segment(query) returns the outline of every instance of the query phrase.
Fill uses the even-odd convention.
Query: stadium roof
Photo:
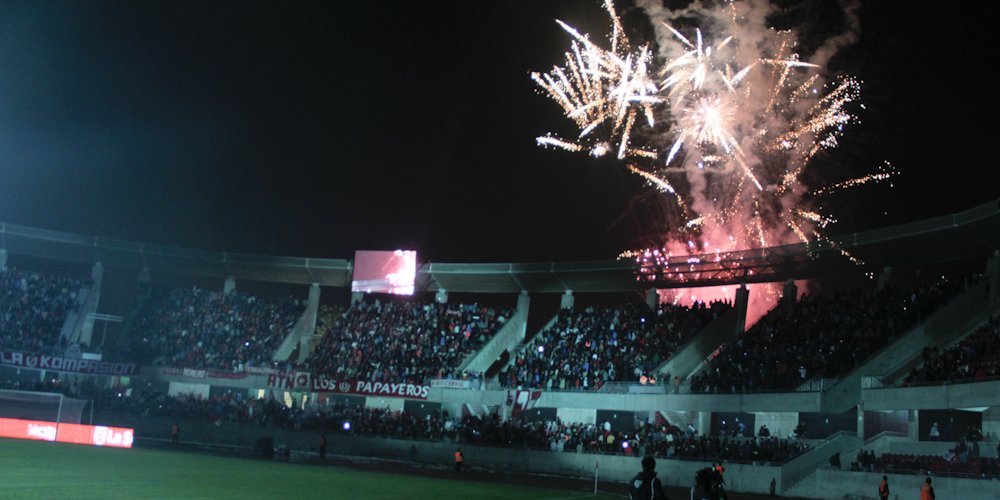
[[[810,243],[668,259],[659,266],[644,268],[632,260],[548,263],[430,263],[422,265],[417,272],[417,290],[426,291],[446,290],[456,292],[505,293],[617,292],[656,288],[696,287],[812,278],[844,271],[877,270],[888,267],[903,268],[987,256],[1000,249],[1000,199],[958,213]],[[154,245],[66,233],[9,224],[0,224],[0,248],[11,253],[76,262],[149,269],[168,273],[223,277],[269,282],[340,287],[349,286],[353,268],[350,260],[234,254]]]

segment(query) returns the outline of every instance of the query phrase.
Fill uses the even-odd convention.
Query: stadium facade
[[[61,330],[72,346],[59,354],[39,355],[3,350],[0,371],[5,376],[99,380],[104,384],[148,380],[162,385],[169,394],[208,394],[221,389],[268,395],[299,406],[322,395],[351,405],[407,411],[420,416],[443,410],[453,415],[520,412],[524,417],[594,424],[640,420],[664,421],[708,435],[728,418],[742,418],[752,431],[766,424],[774,435],[789,436],[803,423],[813,430],[809,451],[781,465],[727,464],[725,481],[733,491],[767,493],[773,477],[781,494],[825,498],[870,494],[882,473],[826,467],[832,454],[851,458],[860,450],[907,455],[947,455],[956,443],[926,440],[930,421],[957,410],[974,413],[985,437],[981,456],[996,458],[1000,433],[1000,380],[901,387],[900,382],[920,361],[926,347],[949,348],[1000,312],[1000,204],[1000,199],[960,213],[816,243],[736,252],[693,263],[686,259],[651,269],[632,261],[544,263],[424,264],[418,269],[416,289],[447,303],[450,293],[504,294],[517,303],[516,311],[482,348],[463,359],[459,371],[488,374],[482,379],[438,379],[412,384],[337,379],[303,370],[266,367],[220,370],[183,366],[139,366],[126,359],[109,359],[71,347],[92,344],[112,316],[99,312],[106,268],[131,269],[144,280],[153,272],[218,279],[220,289],[230,293],[243,281],[300,285],[306,308],[272,355],[273,362],[288,367],[305,361],[322,339],[315,334],[323,289],[350,287],[353,263],[349,260],[262,256],[201,251],[104,239],[6,224],[0,225],[0,268],[19,256],[92,266],[89,286],[79,295],[80,308],[68,316]],[[948,298],[948,302],[839,379],[811,380],[788,392],[728,393],[694,393],[668,383],[673,377],[688,380],[720,346],[745,332],[748,292],[741,288],[732,311],[717,318],[656,369],[660,383],[608,383],[596,391],[501,388],[492,376],[522,352],[536,347],[529,317],[534,296],[559,293],[562,308],[572,307],[578,295],[633,291],[645,295],[651,308],[658,299],[656,289],[775,282],[785,283],[783,302],[796,300],[794,281],[846,273],[873,273],[877,287],[893,272],[955,261],[972,262],[982,270],[983,278]],[[469,463],[486,468],[592,477],[598,463],[602,480],[627,480],[640,468],[638,457],[461,445]],[[445,463],[454,443],[371,438],[343,435],[331,444],[335,453]],[[184,421],[184,439],[229,446],[251,446],[264,429]],[[947,498],[997,498],[1000,494],[998,483],[954,475],[934,480],[938,493]],[[101,415],[109,424],[135,428],[137,438],[169,438],[169,419]],[[688,487],[696,470],[711,464],[684,460],[661,460],[657,469],[665,483]],[[273,429],[272,439],[296,450],[315,448],[314,434]],[[893,485],[918,484],[920,476],[893,475]],[[842,251],[858,256],[863,265],[847,262]]]

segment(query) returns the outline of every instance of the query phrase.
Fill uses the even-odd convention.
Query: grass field
[[[584,492],[533,488],[522,486],[371,472],[331,466],[299,464],[178,451],[137,448],[131,449],[115,449],[56,443],[0,439],[0,498],[95,498],[106,499],[129,498],[261,498],[290,500],[303,498],[368,499],[552,499],[620,499],[620,496],[591,495]]]

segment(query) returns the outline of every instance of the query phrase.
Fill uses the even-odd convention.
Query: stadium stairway
[[[95,263],[92,269],[91,276],[92,283],[88,286],[83,286],[78,293],[77,298],[79,309],[69,314],[60,333],[72,343],[84,343],[90,345],[94,344],[92,336],[94,324],[94,315],[97,311],[100,300],[100,296],[103,280],[103,266],[99,263]]]
[[[814,495],[817,487],[815,482],[816,472],[819,467],[829,463],[829,458],[836,453],[840,453],[843,461],[850,450],[856,450],[862,443],[861,438],[850,432],[842,431],[804,454],[790,461],[782,466],[780,491],[784,496],[799,497],[810,497]]]
[[[533,347],[533,339],[541,332],[553,326],[557,322],[559,315],[557,314],[552,316],[550,320],[530,337],[521,337],[518,342],[509,347],[510,356],[506,363],[502,366],[498,367],[497,373],[505,369],[516,361],[517,356],[521,354],[524,350]],[[493,358],[494,362],[503,351],[499,351]],[[485,372],[485,368],[482,370]]]
[[[316,327],[320,295],[320,287],[314,283],[310,288],[306,309],[293,326],[291,330],[276,350],[272,359],[279,362],[286,362],[294,352],[298,351],[298,359],[294,361],[301,364],[307,359],[313,348],[318,342],[314,337]]]
[[[703,362],[720,346],[736,338],[741,332],[743,321],[740,321],[738,311],[732,310],[713,321],[694,336],[692,340],[657,368],[657,372],[663,374],[670,374],[671,378],[678,375],[683,381],[695,372],[697,367]]]
[[[887,375],[904,373],[918,362],[924,347],[930,345],[947,345],[954,342],[974,329],[1000,308],[1000,304],[988,302],[986,282],[980,282],[952,300],[929,316],[926,320],[916,325],[873,356],[869,360],[850,372],[831,389],[823,393],[821,404],[822,412],[842,413],[857,405],[861,398],[862,379],[868,376],[883,377]]]
[[[519,297],[517,307],[514,314],[483,348],[470,354],[459,367],[459,372],[470,372],[485,373],[490,366],[498,359],[505,350],[509,350],[523,342],[525,336],[530,300],[527,294],[523,294]]]

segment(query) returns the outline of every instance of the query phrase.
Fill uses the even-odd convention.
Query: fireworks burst
[[[860,97],[860,82],[847,76],[827,83],[821,63],[799,59],[794,34],[768,28],[760,12],[761,2],[731,3],[700,17],[713,21],[692,30],[682,28],[659,9],[648,10],[658,31],[659,56],[655,58],[649,46],[632,47],[610,0],[604,4],[611,20],[610,49],[604,49],[565,23],[558,23],[573,38],[563,66],[531,76],[545,95],[556,101],[581,132],[576,140],[559,139],[551,134],[538,138],[538,144],[600,156],[614,152],[627,168],[676,201],[678,208],[667,225],[672,228],[660,248],[623,253],[645,265],[692,255],[827,239],[820,230],[837,221],[814,206],[817,195],[887,179],[894,173],[888,164],[873,174],[814,189],[803,185],[802,176],[818,153],[837,146],[845,126],[857,120],[849,108]],[[669,124],[653,131],[656,119]]]
[[[547,95],[560,104],[566,116],[574,121],[581,131],[575,141],[562,139],[549,135],[537,138],[538,145],[551,146],[574,152],[586,151],[597,158],[613,151],[620,160],[632,156],[655,157],[654,152],[640,148],[629,148],[631,132],[640,113],[649,125],[654,124],[653,105],[664,101],[658,95],[659,89],[650,74],[649,68],[653,55],[648,46],[632,49],[611,1],[606,0],[605,6],[612,19],[612,32],[610,36],[610,49],[603,49],[583,34],[561,21],[556,21],[572,38],[570,51],[565,54],[565,66],[555,67],[547,73],[533,72],[531,77]]]

